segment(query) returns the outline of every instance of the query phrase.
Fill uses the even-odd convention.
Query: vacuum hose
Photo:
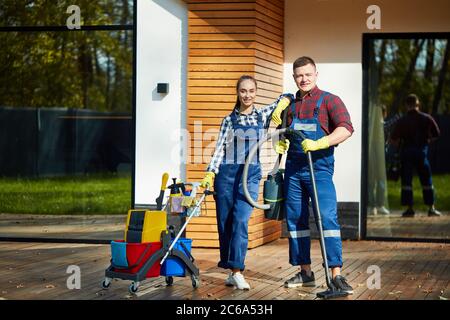
[[[270,134],[266,135],[260,140],[258,144],[256,144],[251,148],[247,157],[243,171],[243,178],[242,176],[243,184],[243,188],[244,194],[247,200],[252,206],[262,210],[266,210],[270,209],[270,204],[260,204],[253,200],[248,190],[247,179],[248,181],[248,172],[249,166],[258,149],[267,141],[283,134],[287,131],[293,129],[287,128],[282,128],[284,129],[277,130]]]

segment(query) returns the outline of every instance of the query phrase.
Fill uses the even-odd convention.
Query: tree
[[[404,100],[410,89],[411,81],[415,72],[415,68],[417,61],[419,55],[425,42],[425,39],[415,39],[412,46],[413,52],[412,56],[409,63],[407,71],[403,79],[397,94],[395,96],[391,109],[391,114],[395,114],[399,112],[400,107]]]
[[[429,111],[431,104],[432,106],[433,88],[434,88],[433,83],[434,56],[435,54],[435,39],[427,39],[427,49],[426,64],[424,72],[424,84],[428,89],[424,97],[424,102],[425,108]]]
[[[449,62],[450,48],[450,42],[448,38],[447,41],[445,51],[442,62],[442,66],[440,70],[438,82],[433,102],[432,113],[433,114],[437,114],[441,98],[443,94],[444,84],[447,70]]]
[[[102,111],[131,111],[132,97],[132,31],[62,31],[60,32],[0,32],[0,41],[2,45],[0,52],[0,106],[23,107],[50,107],[87,108]],[[67,0],[52,1],[44,0],[28,1],[3,1],[0,10],[0,26],[65,26],[68,15],[65,9],[74,2]],[[80,5],[83,25],[97,25],[128,24],[132,23],[133,0],[77,0],[75,4]],[[112,107],[113,102],[117,105]]]

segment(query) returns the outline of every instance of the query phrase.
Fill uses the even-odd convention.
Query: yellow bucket
[[[131,243],[144,242],[157,242],[161,241],[161,233],[167,229],[167,215],[165,211],[152,211],[133,209],[128,211],[124,240]]]

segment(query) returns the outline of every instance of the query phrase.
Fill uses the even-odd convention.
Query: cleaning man
[[[332,282],[337,289],[352,295],[353,289],[341,275],[342,261],[342,245],[340,229],[337,216],[337,206],[336,193],[332,178],[334,171],[334,147],[351,136],[354,131],[349,114],[344,104],[339,97],[319,89],[316,84],[318,74],[315,63],[310,57],[300,57],[293,63],[293,77],[299,90],[296,94],[295,101],[292,101],[287,112],[287,126],[303,132],[307,139],[303,140],[296,135],[288,136],[288,140],[281,140],[276,144],[275,149],[279,154],[288,151],[285,168],[285,178],[286,217],[289,234],[289,262],[295,266],[300,266],[300,272],[285,282],[285,287],[315,286],[315,278],[311,268],[310,247],[309,212],[309,202],[313,195],[313,191],[307,157],[307,152],[311,151],[313,161],[324,234],[325,244],[328,264],[332,272]],[[271,116],[275,124],[280,125],[282,108],[277,108]]]

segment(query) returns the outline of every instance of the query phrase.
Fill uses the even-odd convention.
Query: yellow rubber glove
[[[200,185],[200,187],[205,188],[208,186],[211,187],[213,184],[213,180],[215,176],[215,173],[213,172],[207,172]]]
[[[281,113],[290,105],[291,101],[288,97],[283,97],[278,103],[272,114],[272,121],[278,126],[282,124]]]
[[[328,136],[325,136],[317,140],[306,139],[301,143],[303,151],[306,153],[310,151],[317,151],[315,150],[325,149],[329,147],[329,141]]]
[[[279,154],[283,154],[287,152],[289,148],[290,142],[288,139],[283,140],[279,140],[279,141],[275,143],[274,148],[275,152]]]

